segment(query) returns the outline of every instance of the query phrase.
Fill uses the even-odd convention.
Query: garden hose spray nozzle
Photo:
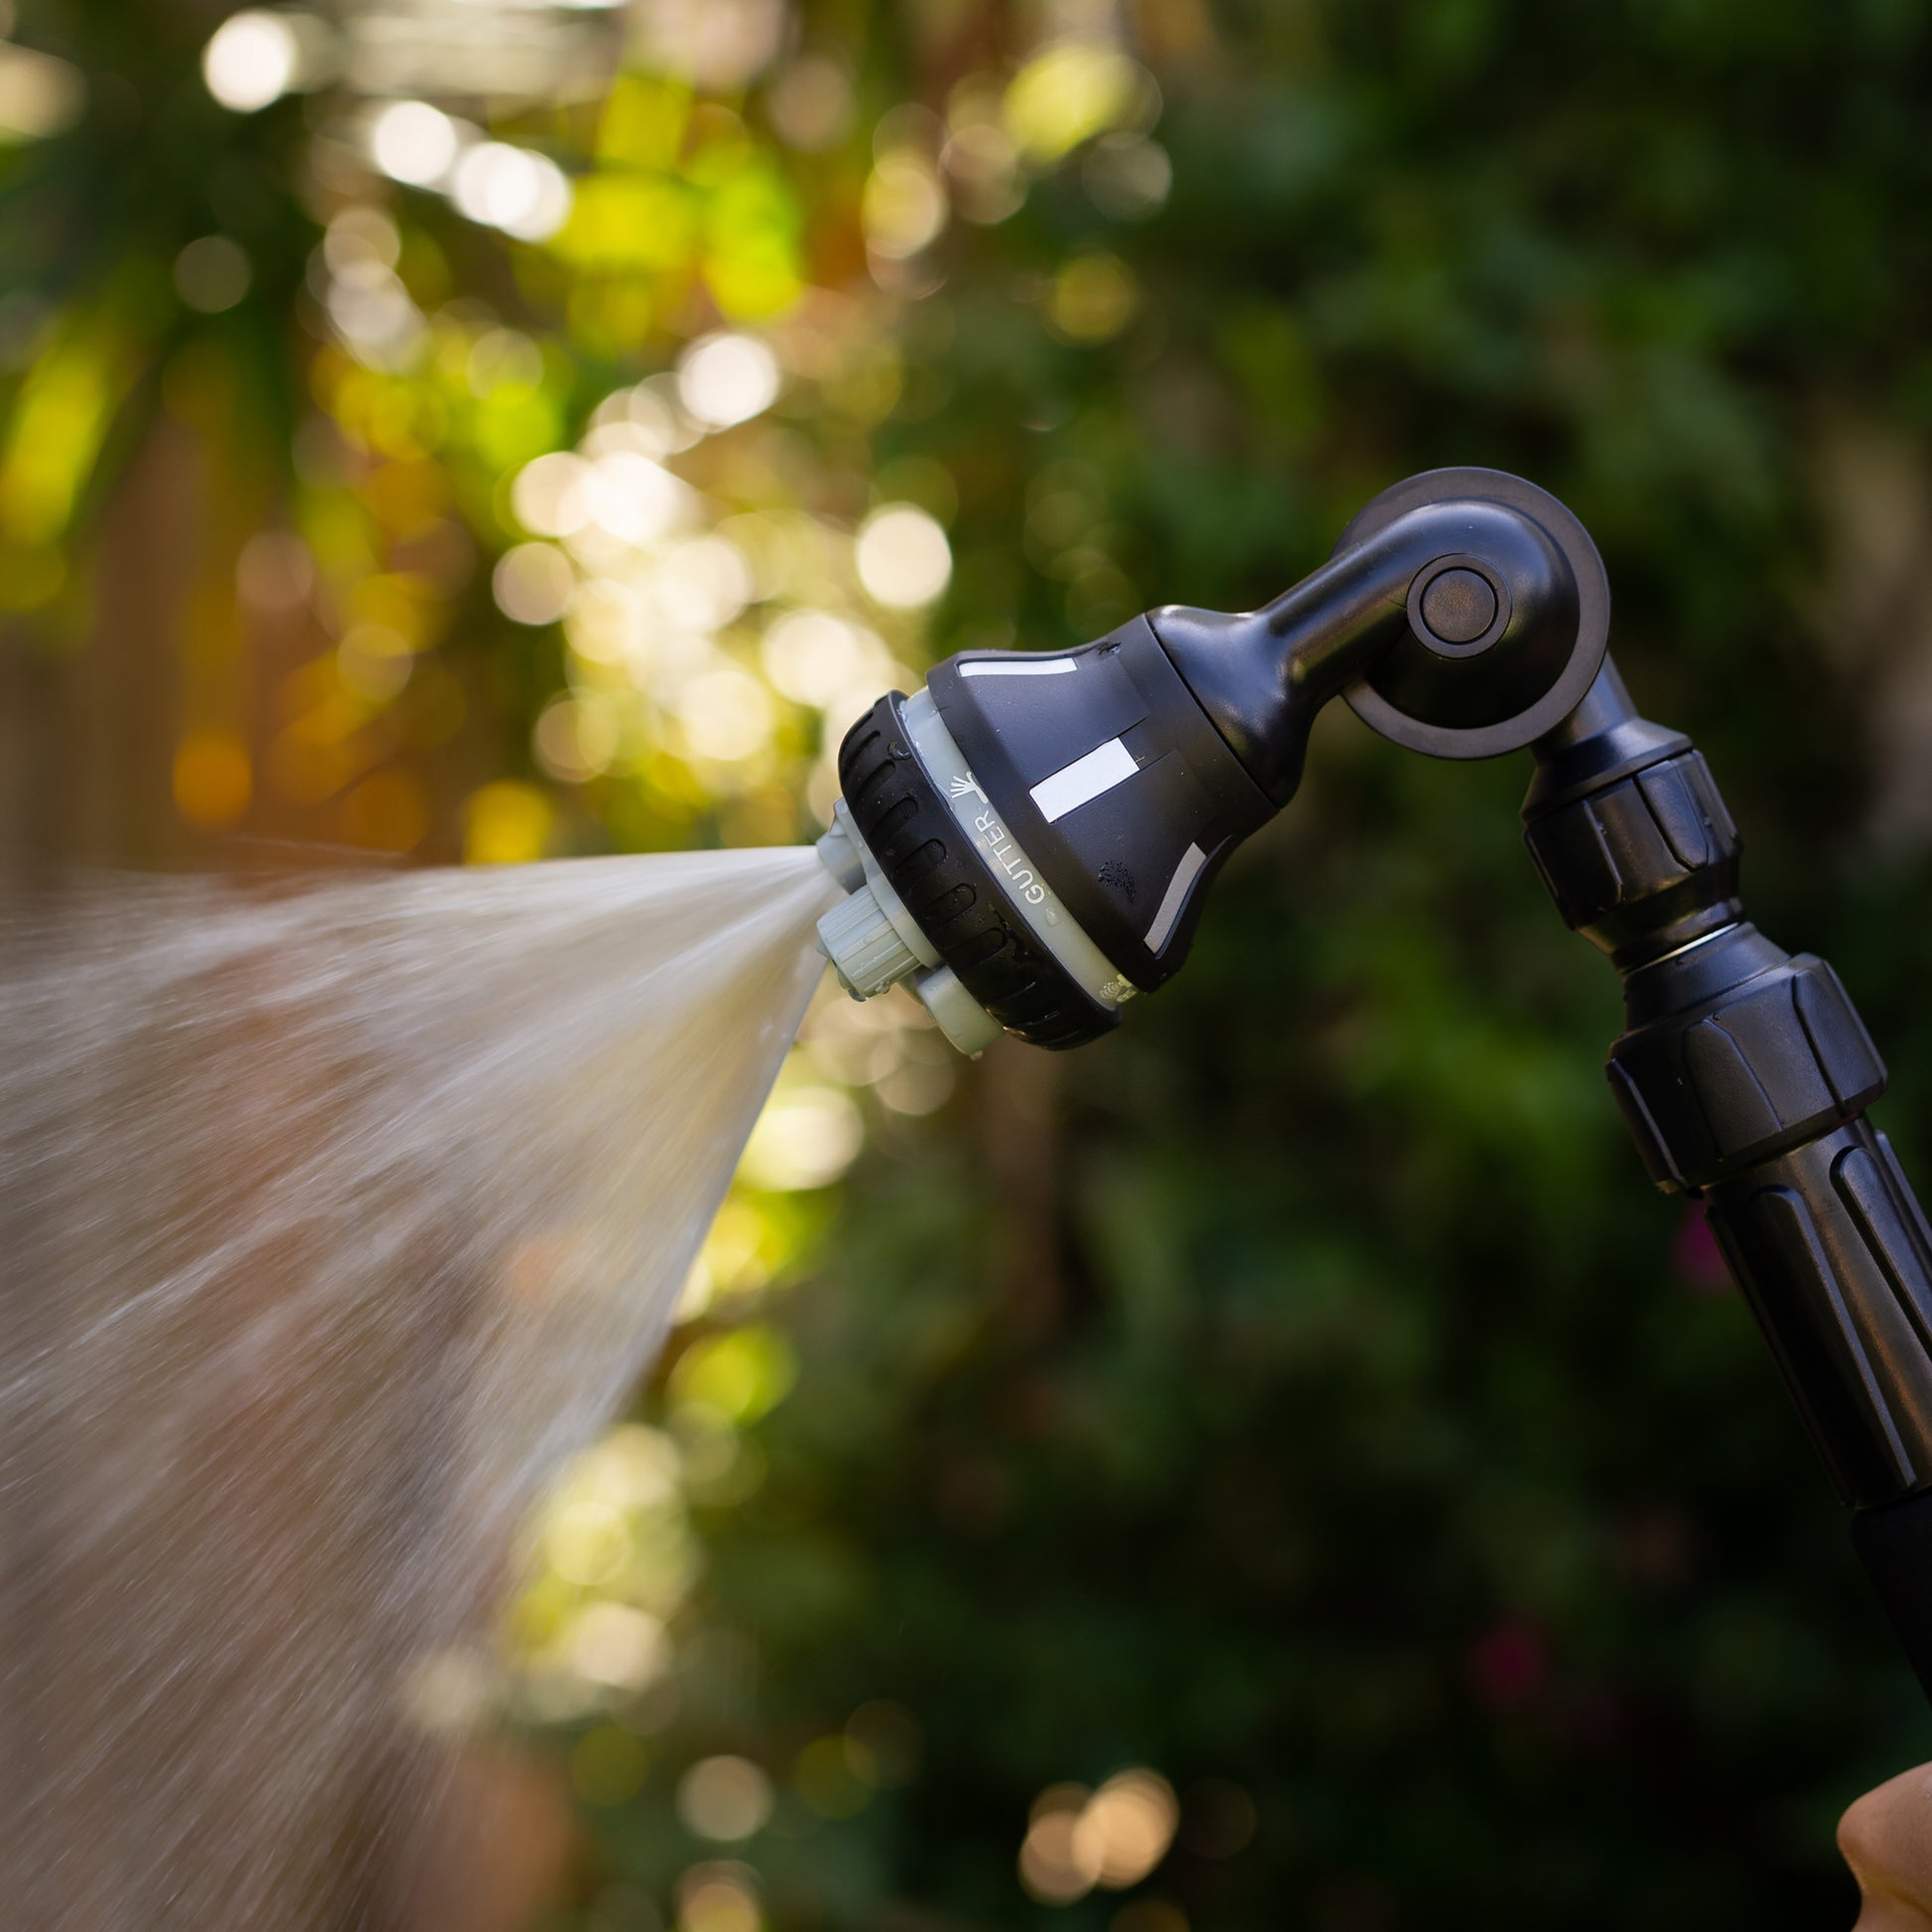
[[[1117,1026],[1127,1001],[1161,987],[1186,959],[1206,889],[1229,853],[1294,794],[1314,711],[1337,692],[1388,734],[1450,757],[1484,756],[1524,745],[1575,707],[1597,672],[1607,631],[1600,564],[1580,526],[1545,492],[1494,472],[1439,472],[1386,493],[1354,520],[1329,564],[1261,612],[1230,615],[1169,607],[1142,615],[1100,640],[1057,654],[970,651],[939,664],[916,696],[886,695],[850,730],[838,755],[842,796],[819,851],[851,896],[820,922],[820,943],[849,992],[866,1000],[904,980],[956,1045],[975,1053],[1004,1032],[1038,1046],[1076,1046]]]

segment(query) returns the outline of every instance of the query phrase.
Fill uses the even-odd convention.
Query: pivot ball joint
[[[956,1047],[975,1054],[1005,1032],[1035,1045],[1068,1048],[1111,1030],[1129,999],[1158,990],[1185,961],[1207,887],[1232,850],[1294,796],[1315,713],[1337,695],[1383,736],[1438,757],[1486,758],[1527,746],[1574,710],[1598,674],[1607,638],[1608,595],[1601,563],[1583,525],[1549,493],[1499,471],[1433,471],[1382,493],[1350,522],[1328,563],[1262,610],[1236,615],[1165,606],[1071,652],[964,652],[936,666],[919,694],[883,696],[850,730],[839,753],[841,797],[819,853],[849,896],[820,922],[820,943],[847,991],[864,1000],[905,982]]]

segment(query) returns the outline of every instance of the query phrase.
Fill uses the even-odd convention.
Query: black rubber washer
[[[912,750],[899,713],[903,694],[891,693],[879,700],[847,733],[838,756],[841,790],[859,832],[891,884],[946,965],[1005,1030],[1032,1044],[1062,1049],[1090,1041],[1120,1024],[1120,1011],[1101,1006],[1035,940],[1023,916],[978,854]]]

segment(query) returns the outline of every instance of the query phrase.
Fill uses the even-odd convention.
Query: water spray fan
[[[1337,696],[1384,737],[1435,757],[1479,759],[1529,747],[1536,768],[1522,811],[1527,848],[1564,920],[1607,955],[1622,977],[1626,1027],[1607,1058],[1609,1085],[1657,1186],[1698,1198],[1853,1520],[1854,1542],[1928,1696],[1932,1698],[1932,1232],[1887,1141],[1865,1118],[1886,1071],[1843,986],[1825,960],[1781,950],[1744,918],[1738,895],[1739,837],[1704,760],[1687,738],[1640,718],[1606,652],[1610,596],[1601,560],[1582,523],[1542,488],[1495,471],[1453,468],[1412,478],[1375,498],[1347,525],[1329,562],[1261,610],[1237,615],[1166,606],[1063,654],[966,651],[937,666],[919,694],[884,696],[846,735],[839,758],[842,796],[819,852],[848,894],[819,924],[821,945],[849,993],[866,1000],[905,981],[956,1047],[975,1054],[1004,1034],[1051,1049],[1095,1040],[1184,963],[1208,885],[1231,851],[1294,796],[1315,713]]]

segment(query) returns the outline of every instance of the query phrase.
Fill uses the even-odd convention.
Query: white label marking
[[[1076,661],[1070,658],[1061,657],[1030,660],[968,662],[958,667],[961,677],[1030,677],[1071,674],[1077,670]]]
[[[1115,738],[1053,773],[1031,788],[1031,796],[1045,820],[1052,823],[1136,774],[1140,766],[1121,739]]]
[[[1197,846],[1190,843],[1183,854],[1167,888],[1155,917],[1146,934],[1146,943],[1151,951],[1159,952],[1169,938],[1185,902],[1188,892],[1204,865],[1206,856]]]

